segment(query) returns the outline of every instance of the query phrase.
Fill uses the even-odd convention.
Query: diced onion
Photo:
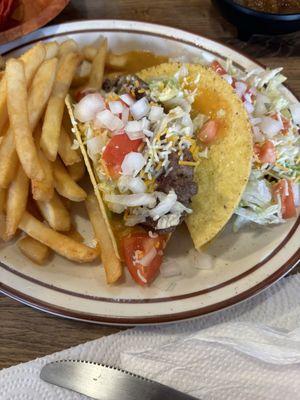
[[[87,95],[80,100],[79,103],[76,104],[74,108],[74,114],[75,118],[81,122],[87,122],[93,120],[96,114],[101,111],[105,109],[105,105],[102,96],[98,93],[93,93]]]
[[[152,207],[155,205],[156,201],[154,194],[146,193],[142,193],[144,194],[139,194],[119,195],[115,195],[105,194],[104,197],[105,201],[122,205],[129,207],[133,207],[144,206]]]
[[[103,127],[108,129],[111,131],[116,131],[121,129],[125,126],[124,125],[120,118],[119,118],[112,113],[112,112],[108,110],[104,110],[97,113],[94,119],[94,126],[97,128]]]
[[[89,156],[94,160],[94,156],[100,153],[103,148],[105,144],[103,137],[97,136],[87,140],[86,145],[87,143],[87,151]]]
[[[124,107],[121,101],[110,101],[108,104],[111,112],[114,114],[118,114],[117,115],[122,113]]]
[[[138,263],[139,264],[145,267],[146,267],[150,266],[152,261],[153,261],[157,254],[157,251],[155,247],[152,247],[150,250],[144,257],[137,261]]]
[[[291,114],[292,114],[293,121],[296,125],[300,125],[300,103],[294,103],[289,106]]]
[[[124,94],[120,96],[121,100],[126,104],[129,106],[132,106],[135,102],[135,100],[128,94]]]
[[[123,109],[121,119],[125,127],[126,123],[127,124],[129,116],[129,108],[125,106]]]
[[[121,166],[122,171],[123,175],[136,176],[146,164],[146,161],[142,154],[138,152],[130,152],[125,156]]]
[[[160,273],[162,277],[167,278],[178,276],[182,274],[182,272],[179,263],[174,259],[170,259],[165,261],[164,261],[160,269]]]
[[[221,76],[223,77],[222,78],[226,80],[231,86],[233,82],[233,79],[231,75],[225,74]]]
[[[167,196],[154,208],[150,210],[149,214],[153,219],[154,221],[159,219],[162,216],[168,213],[172,208],[175,204],[177,200],[177,195],[172,189]]]
[[[253,113],[254,109],[254,107],[250,102],[246,101],[243,103],[246,109],[246,110],[248,113],[249,114]]]
[[[150,108],[149,103],[146,97],[142,97],[142,98],[134,103],[130,108],[131,115],[132,115],[135,120],[139,120],[148,114]]]
[[[261,124],[260,122],[260,127],[264,134],[270,138],[271,138],[277,134],[279,133],[282,128],[282,122],[274,119],[270,117],[263,117],[262,120]]]
[[[142,121],[128,121],[125,127],[125,131],[128,136],[131,140],[135,140],[140,138],[144,138],[144,135],[142,131],[143,127],[143,125]]]
[[[253,137],[254,143],[261,143],[265,141],[265,137],[260,130],[258,126],[254,126],[252,127]]]
[[[158,106],[151,106],[148,118],[153,123],[159,121],[162,117],[164,112],[162,107]]]
[[[239,81],[238,80],[235,84],[235,90],[239,97],[242,97],[245,92],[246,92],[247,88],[247,84],[243,82]]]
[[[134,177],[123,175],[119,177],[118,184],[118,188],[121,193],[123,193],[129,190],[133,193],[145,193],[146,191],[146,186],[143,180],[139,177]]]

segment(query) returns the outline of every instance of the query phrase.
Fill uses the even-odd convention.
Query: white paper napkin
[[[300,275],[294,275],[283,280],[254,298],[220,313],[184,323],[154,327],[147,327],[131,329],[121,333],[83,344],[61,352],[4,370],[0,372],[0,400],[27,399],[33,400],[81,399],[85,397],[43,382],[39,378],[39,373],[42,366],[50,361],[62,359],[82,359],[115,365],[176,388],[204,400],[283,400],[296,400],[300,398]]]

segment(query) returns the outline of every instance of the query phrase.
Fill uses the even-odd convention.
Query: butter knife
[[[183,393],[169,387],[123,370],[111,366],[78,360],[63,360],[50,363],[43,367],[40,374],[40,378],[47,382],[85,395],[98,400],[192,400],[196,400],[196,398]]]

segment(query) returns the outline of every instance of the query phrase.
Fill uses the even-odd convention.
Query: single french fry
[[[83,86],[88,81],[91,71],[91,63],[85,60],[83,60],[77,69],[71,84],[72,88],[77,88],[75,87]]]
[[[26,87],[26,83],[23,62],[11,58],[7,63],[6,71],[7,89],[7,102],[9,118],[12,129],[14,133],[15,143],[18,156],[26,174],[30,178],[38,180],[43,179],[44,175],[42,170],[33,138],[29,121],[28,104],[28,99]]]
[[[39,147],[37,150],[40,161],[44,174],[44,179],[40,181],[34,179],[31,181],[32,195],[34,200],[41,201],[49,201],[53,198],[54,192],[54,183],[53,168],[53,164],[45,156]]]
[[[43,44],[39,42],[38,44],[31,48],[19,58],[24,64],[24,70],[26,81],[27,88],[31,83],[31,81],[35,73],[39,66],[43,61],[45,57],[46,53],[45,48]],[[4,130],[8,119],[7,100],[7,90],[6,73],[0,83],[0,135],[3,135]]]
[[[42,131],[40,145],[46,156],[51,161],[55,161],[58,152],[59,140],[65,103],[64,101],[69,89],[77,67],[80,61],[80,55],[77,53],[68,53],[63,55],[59,63],[55,80],[50,98],[46,109]]]
[[[72,179],[76,182],[77,182],[83,178],[85,174],[86,170],[85,164],[84,163],[82,159],[80,162],[73,164],[68,166],[67,169]]]
[[[6,196],[7,192],[6,189],[0,189],[0,214],[3,213],[5,213],[6,209]]]
[[[44,44],[46,53],[45,58],[45,60],[49,60],[57,56],[58,55],[59,45],[56,41],[52,41],[54,42],[48,42]]]
[[[121,277],[122,273],[122,265],[115,252],[111,238],[107,229],[106,224],[102,215],[100,211],[98,202],[94,194],[89,194],[85,202],[90,221],[91,221],[96,238],[100,246],[101,252],[101,257],[103,265],[105,270],[107,283],[114,283]]]
[[[29,87],[34,76],[41,63],[44,61],[46,54],[45,45],[41,42],[38,43],[32,47],[20,57],[20,59],[24,64],[24,69],[27,86],[28,87]]]
[[[29,185],[29,180],[24,171],[22,165],[19,165],[18,171],[14,180],[11,184],[8,190],[7,196],[6,219],[6,233],[5,235],[7,239],[11,239],[14,235],[18,227],[20,221],[26,209],[28,195]]]
[[[42,243],[31,237],[26,235],[26,236],[20,239],[17,243],[18,246],[21,252],[28,258],[32,261],[40,265],[44,264],[49,257],[50,253],[50,251],[49,247],[48,247]]]
[[[71,217],[68,210],[64,205],[57,193],[54,194],[51,200],[46,202],[37,201],[38,207],[41,213],[52,229],[59,231],[70,231],[71,227]]]
[[[121,70],[125,68],[128,61],[128,55],[126,54],[116,54],[109,52],[106,59],[106,66],[111,69]]]
[[[94,260],[98,257],[99,253],[98,249],[91,248],[68,237],[51,229],[27,212],[25,212],[19,224],[19,228],[30,236],[49,247],[59,254],[73,261],[81,263],[86,262],[90,262]]]
[[[73,164],[78,163],[81,161],[81,157],[78,151],[72,149],[72,140],[70,136],[66,131],[62,125],[59,144],[58,151],[58,153],[62,160],[64,164],[64,165],[68,166]]]
[[[66,54],[74,52],[78,52],[78,45],[75,40],[71,39],[69,39],[65,41],[61,43],[60,43],[58,51],[58,56],[61,57]]]
[[[5,234],[6,230],[6,215],[4,213],[0,213],[0,239],[2,240],[6,240]]]
[[[56,74],[57,64],[57,58],[52,58],[52,59],[44,61],[40,66],[35,75],[32,82],[28,95],[28,103],[29,123],[32,130],[34,130],[42,115],[44,111],[52,91],[53,86]]]
[[[66,235],[76,241],[81,243],[84,242],[84,238],[83,237],[77,230],[74,226],[72,226],[69,232],[66,233]]]
[[[56,190],[60,195],[69,199],[73,201],[78,202],[85,200],[86,196],[86,192],[73,180],[64,166],[60,159],[57,159],[54,164],[54,185]]]
[[[92,62],[96,56],[97,54],[97,48],[93,46],[89,45],[87,45],[83,47],[82,51],[84,59],[90,62]]]
[[[7,188],[12,181],[17,171],[18,165],[18,158],[17,153],[15,148],[15,144],[14,133],[12,129],[9,129],[1,142],[0,147],[0,188]]]
[[[94,59],[93,59],[91,71],[89,80],[88,87],[98,90],[101,89],[102,85],[105,65],[105,61],[107,52],[107,39],[103,39],[99,45],[97,53]]]

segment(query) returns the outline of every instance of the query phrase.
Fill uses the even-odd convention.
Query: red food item
[[[288,219],[296,216],[296,210],[293,191],[291,181],[290,181],[286,179],[281,179],[278,183],[274,185],[273,190],[273,196],[276,198],[279,194],[281,201],[281,206],[282,216],[284,219]]]
[[[142,139],[130,140],[126,133],[116,135],[112,137],[106,146],[105,150],[104,150],[102,159],[103,159],[105,163],[111,177],[114,178],[118,177],[118,176],[121,171],[121,166],[124,159],[127,154],[133,151],[137,151],[140,146],[142,142]]]
[[[254,152],[258,157],[259,161],[262,163],[275,163],[276,161],[276,152],[274,144],[271,141],[267,140],[261,146],[257,144],[254,145]]]
[[[217,74],[221,75],[225,75],[227,73],[225,69],[223,68],[219,62],[215,60],[211,63],[211,67]]]
[[[281,119],[283,126],[283,128],[281,132],[283,135],[287,135],[288,133],[288,131],[290,127],[290,121],[282,115],[281,114]],[[274,114],[270,117],[278,121],[279,119],[277,114]]]
[[[217,123],[215,120],[211,120],[207,122],[206,122],[200,130],[197,135],[198,139],[202,142],[206,144],[208,144],[212,142],[215,138],[217,134],[217,127],[218,129]]]
[[[157,277],[163,258],[163,252],[166,242],[166,235],[159,235],[153,238],[149,236],[148,232],[144,231],[140,231],[138,232],[132,233],[122,239],[122,247],[126,265],[133,279],[141,286],[145,286],[151,283]],[[154,254],[153,258],[150,257],[149,265],[145,266],[138,262],[140,260],[151,252]]]

